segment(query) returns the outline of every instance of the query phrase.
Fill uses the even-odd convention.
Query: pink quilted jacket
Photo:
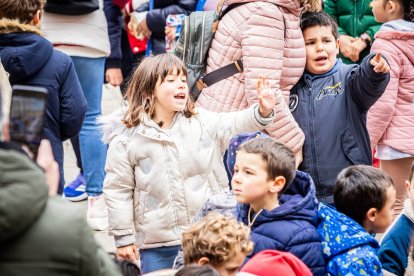
[[[263,75],[267,76],[276,94],[275,119],[272,125],[265,130],[272,136],[279,139],[295,152],[300,150],[304,141],[304,135],[291,114],[288,106],[289,92],[292,87],[300,78],[304,70],[306,53],[302,33],[299,26],[299,17],[301,10],[299,0],[225,0],[226,5],[242,2],[249,2],[237,7],[228,12],[219,23],[219,27],[209,51],[207,73],[212,71],[239,59],[243,59],[244,72],[228,78],[204,89],[198,99],[197,104],[209,110],[219,112],[227,112],[247,108],[258,100],[256,87],[259,76]]]
[[[378,144],[384,144],[405,153],[414,155],[414,32],[384,31],[378,31],[376,37],[370,52],[381,50],[386,57],[391,67],[391,79],[386,90],[382,96],[368,112],[368,120],[367,124],[372,148]]]

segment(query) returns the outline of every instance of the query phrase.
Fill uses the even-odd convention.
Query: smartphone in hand
[[[35,157],[37,156],[38,148],[43,137],[45,117],[45,113],[47,102],[48,89],[35,86],[15,85],[12,88],[12,96],[10,110],[10,136],[11,140],[27,147],[33,153]]]

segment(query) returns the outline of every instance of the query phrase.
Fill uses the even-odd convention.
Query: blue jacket
[[[414,239],[414,211],[410,199],[406,199],[404,208],[402,212],[382,238],[381,245],[379,252],[379,256],[383,269],[396,275],[400,276],[404,276],[408,263],[409,249]]]
[[[310,174],[315,183],[318,199],[324,203],[333,204],[333,190],[338,173],[343,169],[353,164],[372,164],[371,148],[369,136],[366,126],[367,111],[378,99],[383,93],[390,79],[390,74],[375,73],[369,61],[375,54],[370,54],[358,65],[345,65],[339,59],[331,71],[322,75],[315,75],[305,74],[293,88],[290,95],[290,106],[293,116],[306,136],[303,148],[303,161],[298,169]]]
[[[59,164],[63,176],[63,150],[62,141],[77,135],[81,129],[87,105],[71,59],[65,54],[59,51],[55,50],[50,42],[38,34],[38,30],[31,26],[21,24],[16,21],[2,19],[0,22],[0,53],[1,59],[6,71],[10,74],[10,81],[11,85],[17,84],[44,87],[49,91],[46,113],[45,128],[44,134],[46,139],[50,141],[55,159]]]
[[[324,256],[327,262],[327,272],[331,275],[345,275],[349,276],[356,275],[382,275],[381,268],[381,264],[379,260],[378,253],[379,244],[360,224],[348,217],[332,208],[321,203],[318,214],[321,221],[317,228],[319,233],[323,239],[322,243],[323,247]]]
[[[325,273],[321,242],[320,237],[316,231],[317,221],[317,207],[318,203],[315,194],[315,188],[312,180],[308,174],[298,171],[294,180],[285,192],[280,199],[280,206],[270,211],[263,210],[256,219],[251,227],[251,238],[254,244],[254,250],[248,258],[266,249],[273,249],[292,253],[303,261],[311,270],[314,275],[324,275]],[[236,211],[237,218],[248,226],[248,216],[249,204],[238,204]]]

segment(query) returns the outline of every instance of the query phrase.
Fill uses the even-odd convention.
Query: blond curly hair
[[[247,256],[253,249],[253,244],[250,239],[250,229],[242,223],[233,218],[227,217],[221,214],[215,213],[211,213],[193,225],[188,229],[182,233],[182,244],[184,256],[184,261],[185,265],[197,262],[201,257],[207,257],[212,265],[221,265],[234,257],[238,250]]]

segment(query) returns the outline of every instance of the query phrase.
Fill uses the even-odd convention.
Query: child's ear
[[[31,25],[35,26],[40,28],[40,25],[42,17],[42,12],[41,10],[37,10],[31,22]]]
[[[388,13],[393,14],[391,13],[395,13],[399,11],[399,3],[396,3],[399,1],[387,1],[386,6],[387,4],[388,9]]]
[[[411,185],[410,181],[406,180],[405,183],[407,193],[409,196],[410,192]]]
[[[367,211],[366,216],[366,220],[368,220],[370,222],[375,222],[377,213],[377,209],[375,208],[371,208]]]
[[[282,176],[277,176],[274,180],[271,187],[270,187],[269,191],[273,193],[280,193],[281,191],[284,187],[286,183],[286,179]]]
[[[338,56],[340,49],[340,44],[339,37],[336,41],[336,53]]]
[[[201,257],[197,262],[197,264],[201,266],[206,265],[208,265],[210,262],[208,257]]]

